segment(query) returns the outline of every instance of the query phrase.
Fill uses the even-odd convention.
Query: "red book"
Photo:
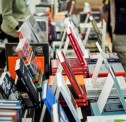
[[[84,67],[81,66],[77,58],[68,58],[67,60],[75,76],[76,75],[84,75],[84,77],[88,77],[88,68],[86,66]],[[52,75],[55,75],[59,64],[59,60],[57,59],[52,59],[51,61],[51,65]],[[62,73],[64,76],[66,74],[64,70],[63,69]]]
[[[81,65],[82,66],[87,65],[87,63],[85,59],[83,58],[83,54],[81,49],[77,41],[76,35],[74,33],[71,27],[70,27],[68,28],[67,29],[67,35],[71,43],[72,47],[74,50],[78,58]]]
[[[66,74],[69,79],[69,81],[70,81],[72,86],[75,91],[75,92],[78,97],[83,99],[83,101],[84,99],[86,103],[87,99],[86,95],[82,89],[81,90],[81,86],[80,88],[76,80],[72,71],[66,58],[65,57],[63,52],[61,51],[60,51],[57,53],[58,57],[58,58]]]

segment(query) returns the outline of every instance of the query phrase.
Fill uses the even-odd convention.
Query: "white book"
[[[86,78],[84,79],[86,91],[88,99],[94,98],[98,98],[104,85],[106,78],[107,77],[99,77],[99,79],[98,77],[96,81],[93,85],[92,80],[91,78]],[[126,95],[126,84],[125,80],[123,76],[118,76],[117,78],[119,82],[119,84],[121,88],[124,95],[125,97]],[[118,94],[114,86],[113,86],[112,90],[110,94],[109,98],[118,97]]]
[[[60,72],[56,74],[58,80],[57,81],[58,88],[60,91],[60,92],[65,100],[67,104],[67,105],[69,108],[76,122],[80,122],[81,120],[79,119],[82,119],[82,115],[81,110],[78,110],[81,108],[78,107],[76,102],[71,93],[69,89],[65,83],[65,81],[63,81],[63,78],[61,73]]]
[[[126,122],[126,115],[110,115],[112,116],[109,115],[107,116],[88,116],[87,118],[87,122]]]

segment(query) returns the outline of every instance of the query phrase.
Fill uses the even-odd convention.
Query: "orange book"
[[[16,79],[16,74],[15,70],[16,60],[20,58],[17,56],[8,56],[8,70],[11,75],[14,81],[15,77]]]
[[[17,56],[8,56],[8,70],[10,73],[13,79],[15,79],[16,75],[15,68],[16,60],[20,58]],[[37,61],[39,64],[39,65],[38,69],[42,71],[43,73],[44,71],[44,57],[42,56],[37,56],[35,57]]]
[[[84,86],[84,76],[82,75],[75,75],[75,79],[76,79],[79,86]],[[55,76],[51,76],[53,75],[49,76],[49,82],[48,80],[50,86],[51,84],[52,86],[53,81]],[[67,85],[71,85],[70,81],[69,81],[67,76],[65,75],[63,76],[65,81],[66,81]]]

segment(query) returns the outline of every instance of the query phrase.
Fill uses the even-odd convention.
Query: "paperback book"
[[[51,114],[53,109],[53,105],[55,104],[59,104],[59,108],[61,113],[60,118],[62,121],[60,122],[69,122],[69,121],[62,107],[58,102],[51,89],[47,81],[44,81],[43,85],[42,100],[45,104],[47,108],[47,109],[51,116]],[[56,113],[55,114],[56,116]]]
[[[26,91],[26,93],[29,97],[34,106],[38,106],[39,104],[39,95],[35,86],[33,83],[33,81],[28,71],[28,69],[25,65],[22,59],[18,59],[16,62],[15,71],[18,76],[18,78],[19,78],[21,83],[25,89]]]
[[[0,91],[4,99],[11,100],[21,100],[21,97],[19,92],[16,87],[15,83],[10,74],[7,70],[6,72],[3,72],[1,77],[0,80]]]

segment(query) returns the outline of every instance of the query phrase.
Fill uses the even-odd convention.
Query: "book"
[[[66,115],[63,109],[59,103],[55,103],[54,105],[53,103],[51,114],[51,121],[54,122],[69,122],[68,118],[66,118]]]
[[[58,80],[57,81],[58,89],[66,102],[67,105],[70,111],[71,112],[74,119],[74,121],[79,122],[81,121],[79,120],[83,118],[81,115],[81,109],[79,112],[79,109],[75,100],[72,95],[67,86],[63,80],[63,78],[60,72],[56,74],[56,76]]]
[[[114,53],[105,53],[106,57],[109,63],[110,62],[119,62],[119,58],[117,53],[113,52]],[[90,61],[91,65],[92,63],[96,63],[98,58],[100,54],[101,53],[90,53],[89,58],[90,56]]]
[[[32,53],[32,49],[28,42],[27,43],[27,39],[25,38],[24,38],[20,39],[20,40],[15,50],[15,51],[19,57],[24,59],[24,61],[26,64],[30,62],[31,55]]]
[[[87,116],[87,122],[125,122],[126,120],[126,116],[124,115],[113,115],[109,116],[111,115],[108,115],[104,116]]]
[[[19,78],[21,83],[24,87],[26,91],[26,92],[28,95],[30,99],[34,106],[38,106],[39,104],[39,96],[36,88],[34,84],[33,85],[33,81],[29,73],[27,68],[24,63],[22,59],[18,59],[16,62],[15,71],[18,76],[18,78]]]
[[[87,102],[87,98],[85,93],[84,92],[78,84],[71,69],[68,63],[66,58],[65,57],[63,52],[61,51],[57,53],[59,60],[64,70],[65,71],[68,78],[71,83],[71,84],[75,91],[77,96],[78,96],[78,98],[82,99],[86,102]]]
[[[47,108],[47,109],[51,116],[53,105],[55,104],[59,104],[59,108],[61,113],[61,117],[60,115],[62,121],[65,122],[69,122],[69,121],[63,109],[59,103],[58,102],[51,89],[47,81],[44,81],[43,85],[42,100],[45,104]]]
[[[84,69],[80,64],[77,58],[67,58],[67,60],[75,76],[76,75],[84,75],[84,77],[88,77],[88,70],[85,66],[85,71],[84,73]],[[52,75],[56,75],[55,74],[58,68],[59,63],[60,63],[58,59],[51,59],[51,65]],[[64,76],[66,74],[64,70],[63,69],[62,73]]]
[[[51,115],[52,105],[56,103],[57,103],[57,101],[49,85],[47,81],[46,80],[43,84],[43,88],[41,89],[43,89],[42,96],[42,100],[45,104],[47,108],[47,109]]]
[[[38,24],[35,20],[34,16],[33,15],[29,15],[26,19],[26,23],[27,22],[29,27],[33,32],[39,43],[45,42],[46,40],[44,33],[43,34]]]
[[[4,99],[13,100],[21,100],[21,97],[19,92],[16,87],[15,82],[12,78],[9,72],[7,71],[5,72],[3,72],[1,77],[0,80],[0,91],[2,94]]]
[[[18,30],[17,33],[19,37],[19,39],[21,39],[25,37],[28,41],[30,43],[38,43],[38,41],[33,32],[29,26],[29,23],[27,22],[23,22],[23,23]]]
[[[39,68],[39,63],[37,61],[35,57],[35,55],[30,45],[27,41],[26,38],[24,38],[20,40],[15,50],[18,56],[23,59],[24,62],[27,66],[29,72],[32,77],[33,81],[33,82],[37,82],[39,75],[39,70],[38,66]]]
[[[114,72],[116,76],[124,76],[125,78],[126,74],[126,73],[122,65],[123,64],[116,62],[118,63],[109,63],[111,67],[112,67]],[[102,63],[99,74],[98,73],[98,77],[106,77],[108,74],[109,73],[104,63],[103,65]],[[90,64],[88,65],[89,71],[89,76],[92,77],[95,66],[95,64]]]
[[[11,110],[16,111],[17,115],[17,117],[18,121],[16,122],[21,122],[22,112],[21,105],[21,101],[17,100],[0,100],[0,110]],[[3,119],[2,117],[1,119]]]
[[[12,117],[12,121],[14,122],[18,122],[18,118],[17,111],[13,110],[0,110],[0,116],[5,117],[5,118],[8,117]]]
[[[81,49],[77,41],[77,38],[74,33],[71,27],[68,27],[67,30],[67,34],[72,46],[72,48],[73,48],[75,52],[82,67],[84,67],[86,65],[87,67],[87,63],[86,60],[84,60],[83,54]]]
[[[106,78],[107,77],[101,77],[97,78],[97,79],[93,85],[93,83],[91,78],[86,78],[84,79],[86,92],[87,94],[87,98],[90,99],[98,99],[99,96],[101,92],[105,82]],[[126,93],[125,95],[126,91],[126,86],[125,88],[126,85],[125,80],[123,76],[118,76],[117,78],[119,82],[119,84],[124,95],[125,97],[126,95]],[[113,87],[109,96],[109,98],[118,98],[118,95],[116,90],[114,86]]]
[[[49,77],[49,44],[47,42],[45,43],[40,44],[40,43],[33,43],[29,45],[30,45],[34,53],[36,58],[36,56],[39,56],[38,58],[35,59],[38,60],[39,63],[40,63],[39,65],[41,69],[42,68],[41,66],[43,66],[43,64],[42,63],[44,63],[44,67],[43,67],[44,69],[41,70],[44,71],[45,77],[48,78]],[[16,60],[20,58],[17,56],[17,54],[16,54],[15,50],[17,46],[17,43],[6,43],[5,48],[7,49],[5,51],[6,51],[6,59],[7,59],[7,69],[10,73],[14,80],[16,76],[16,74],[14,70],[15,69]],[[43,57],[44,58],[44,62],[43,61],[40,63],[40,60],[38,60],[39,59],[39,57]],[[45,64],[44,62],[46,62]],[[13,63],[12,63],[13,62]]]
[[[46,43],[47,42],[49,41],[49,28],[50,30],[49,25],[49,17],[45,16],[34,16],[35,18],[35,20],[39,26],[41,30],[41,32],[42,32],[44,37],[43,37]]]

